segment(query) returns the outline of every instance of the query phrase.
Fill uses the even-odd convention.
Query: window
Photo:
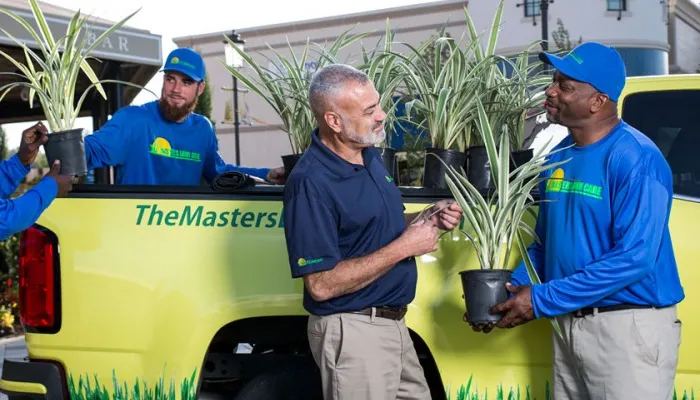
[[[631,94],[624,100],[622,116],[625,121],[652,139],[664,155],[672,170],[675,194],[700,198],[700,158],[698,154],[700,150],[700,114],[691,105],[700,104],[700,90],[670,90],[668,91],[648,92]]]
[[[525,0],[524,5],[524,12],[526,17],[539,16],[541,13],[540,4],[541,0]]]
[[[626,11],[627,9],[626,4],[627,0],[607,0],[607,10],[610,11]]]
[[[641,48],[621,47],[615,46],[624,61],[626,68],[628,77],[633,76],[656,75],[665,75],[669,74],[669,67],[668,52],[665,50],[649,48]]]

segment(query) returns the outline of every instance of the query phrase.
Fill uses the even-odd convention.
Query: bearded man
[[[404,318],[415,295],[417,279],[416,257],[434,251],[437,247],[439,230],[453,230],[459,223],[463,211],[454,200],[443,200],[434,204],[429,213],[419,218],[417,213],[405,213],[401,193],[389,175],[374,145],[384,140],[386,114],[379,103],[380,95],[366,74],[348,65],[330,64],[316,73],[310,84],[309,101],[318,125],[312,133],[312,143],[291,172],[285,186],[284,209],[284,227],[292,278],[302,279],[304,284],[303,305],[309,314],[307,333],[311,353],[321,373],[324,400],[362,399],[367,400],[426,400],[431,398],[430,390]]]
[[[201,176],[210,182],[219,174],[230,171],[236,171],[260,178],[274,184],[284,184],[286,174],[283,168],[248,168],[226,164],[218,153],[218,142],[210,120],[194,112],[198,98],[204,91],[205,66],[202,57],[191,48],[177,48],[169,54],[163,70],[163,85],[160,99],[138,106],[127,106],[119,109],[101,129],[84,139],[88,169],[109,166],[119,166],[115,180],[117,184],[148,185],[199,185]]]

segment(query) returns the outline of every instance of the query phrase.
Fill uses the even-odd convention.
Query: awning
[[[145,86],[162,66],[161,36],[153,34],[148,31],[123,26],[108,37],[91,55],[100,61],[90,61],[97,75],[102,79],[118,79]],[[0,104],[0,123],[14,122],[43,119],[43,113],[38,105],[30,109],[27,101],[22,98],[21,91],[18,87],[8,94]],[[55,38],[64,36],[68,25],[75,11],[67,9],[43,2],[39,2],[51,30]],[[36,43],[21,25],[8,16],[0,14],[0,25],[13,36],[22,41],[29,47],[36,48]],[[0,7],[6,8],[18,14],[34,25],[33,15],[26,0],[0,0]],[[89,26],[85,27],[89,40],[97,37],[115,22],[89,16]],[[15,45],[14,41],[0,31],[0,48],[21,62],[25,59],[23,51]],[[118,103],[129,104],[140,91],[134,87],[123,86]],[[14,72],[16,67],[0,56],[0,72]],[[82,72],[76,89],[79,94],[90,84]],[[81,115],[85,116],[94,114],[93,103],[85,101]],[[13,81],[12,77],[0,75],[0,86]]]

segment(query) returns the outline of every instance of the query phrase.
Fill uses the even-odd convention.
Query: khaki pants
[[[677,319],[675,306],[661,309],[635,309],[597,313],[579,318],[568,315],[559,317],[565,340],[563,342],[555,332],[553,342],[554,369],[553,386],[554,400],[585,400],[672,399],[681,335],[681,322]]]
[[[399,321],[350,313],[341,313],[322,317],[311,315],[308,321],[308,336],[311,352],[320,370],[325,400],[386,400],[431,399],[429,388],[404,320]]]

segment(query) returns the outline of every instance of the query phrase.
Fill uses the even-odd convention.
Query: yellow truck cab
[[[82,185],[67,198],[56,200],[33,226],[22,234],[20,261],[21,287],[21,311],[29,357],[24,361],[4,361],[0,390],[11,398],[40,397],[51,399],[187,399],[202,398],[241,399],[321,399],[319,375],[309,352],[306,334],[307,313],[302,307],[302,281],[290,278],[283,228],[282,187],[259,186],[232,193],[216,193],[206,187],[149,187]],[[458,271],[479,267],[470,245],[459,232],[442,235],[437,252],[418,258],[418,291],[405,318],[435,399],[527,398],[548,399],[551,387],[551,328],[547,321],[539,320],[511,330],[497,330],[487,335],[474,333],[462,320],[464,307]],[[654,139],[673,169],[675,199],[669,224],[686,297],[678,307],[683,326],[676,386],[677,398],[691,398],[700,385],[700,344],[689,338],[700,336],[700,271],[695,264],[700,255],[696,242],[700,224],[700,113],[693,108],[700,103],[700,75],[680,75],[630,78],[619,104],[623,119]],[[401,188],[408,211],[417,211],[449,194],[418,188]],[[551,134],[547,128],[538,135]]]

